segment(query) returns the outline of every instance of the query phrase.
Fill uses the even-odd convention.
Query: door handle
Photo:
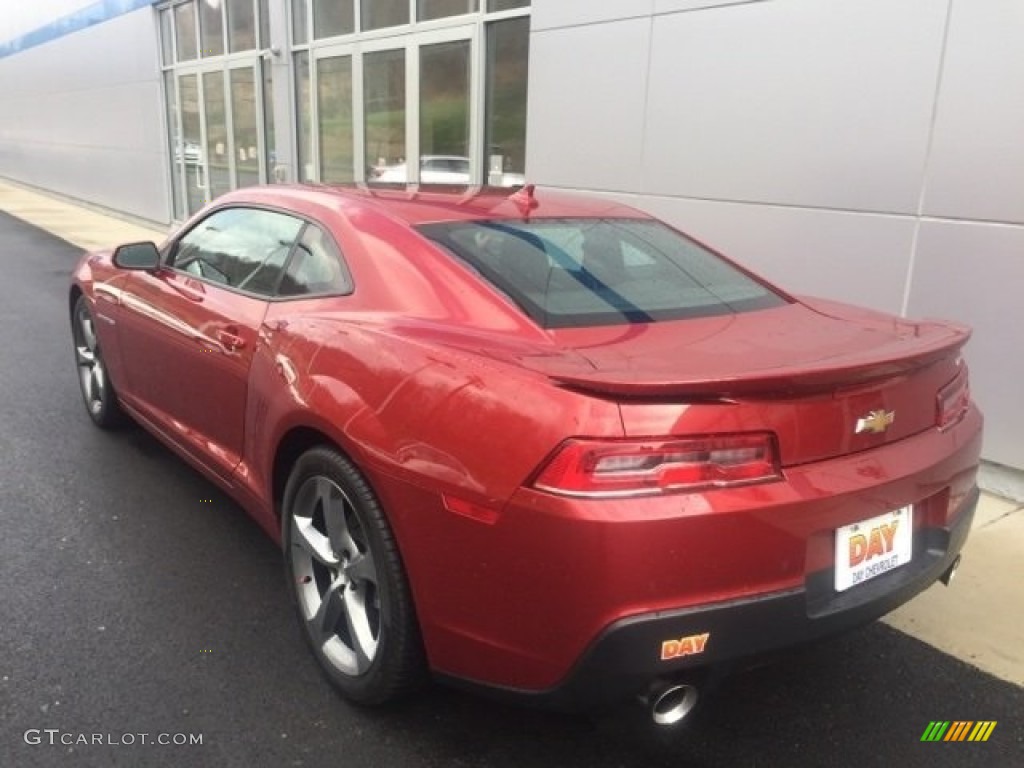
[[[215,335],[219,343],[223,346],[225,350],[231,352],[239,350],[245,347],[245,340],[231,329],[223,329],[217,331]]]

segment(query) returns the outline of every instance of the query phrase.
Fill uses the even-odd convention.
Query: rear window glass
[[[540,219],[531,221],[484,221],[439,223],[420,226],[418,230],[467,263],[520,306],[539,325],[549,328],[638,323],[743,312],[778,306],[786,302],[781,296],[698,244],[657,221],[628,219]]]

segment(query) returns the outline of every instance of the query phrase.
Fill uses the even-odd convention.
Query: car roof
[[[258,203],[301,210],[304,203],[342,209],[363,206],[380,210],[410,225],[458,221],[537,218],[622,218],[645,219],[650,217],[637,210],[611,200],[551,190],[534,190],[531,185],[520,189],[484,187],[454,187],[439,185],[346,185],[290,184],[242,188],[220,198],[219,203]]]

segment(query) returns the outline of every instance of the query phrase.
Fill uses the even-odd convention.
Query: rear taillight
[[[964,366],[954,379],[940,390],[937,395],[936,422],[939,429],[944,430],[948,429],[961,421],[967,412],[970,404],[970,393],[967,369]]]
[[[769,433],[744,434],[634,441],[572,439],[564,442],[534,479],[534,487],[549,492],[568,496],[614,497],[682,492],[771,481],[781,477],[774,437]]]

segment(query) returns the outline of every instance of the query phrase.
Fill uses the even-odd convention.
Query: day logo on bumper
[[[681,657],[703,653],[711,633],[704,633],[697,635],[693,635],[680,638],[663,641],[661,648],[661,660],[668,660]]]

